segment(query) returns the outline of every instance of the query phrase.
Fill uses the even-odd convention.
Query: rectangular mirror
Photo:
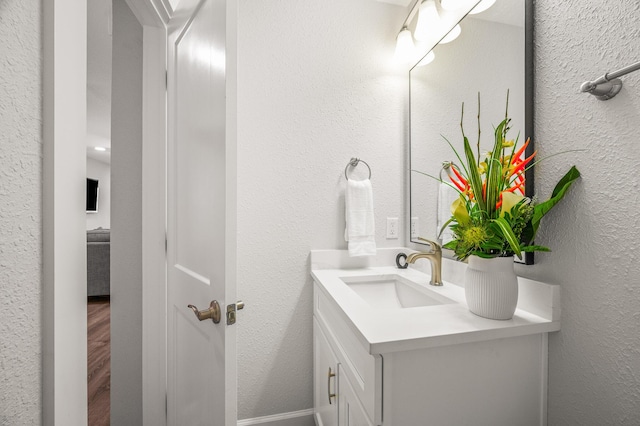
[[[519,147],[530,137],[531,141],[526,151],[527,157],[534,152],[533,131],[533,70],[532,41],[533,31],[532,0],[498,0],[490,9],[476,15],[467,15],[460,23],[463,32],[451,43],[437,45],[433,50],[436,59],[425,65],[416,65],[410,71],[410,182],[411,242],[421,244],[418,237],[446,243],[450,238],[450,233],[446,231],[437,239],[440,228],[451,216],[450,205],[457,197],[457,193],[434,179],[415,171],[419,171],[444,180],[447,176],[442,164],[459,162],[445,138],[463,155],[461,128],[461,106],[464,101],[464,130],[474,150],[478,139],[478,93],[480,93],[480,152],[490,151],[494,141],[494,129],[505,117],[507,89],[509,93],[508,115],[512,120],[507,140],[518,138]],[[526,172],[525,195],[533,196],[533,168]],[[527,264],[533,263],[533,253],[526,253],[522,261]]]

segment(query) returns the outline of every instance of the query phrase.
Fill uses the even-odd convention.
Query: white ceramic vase
[[[465,273],[465,294],[469,310],[473,313],[482,317],[497,320],[506,320],[511,319],[516,309],[518,296],[518,283],[514,268],[514,257],[501,257],[486,259],[471,255],[468,259],[468,266]]]

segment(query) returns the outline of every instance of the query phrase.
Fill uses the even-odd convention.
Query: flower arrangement
[[[449,225],[454,238],[443,246],[453,250],[459,260],[464,260],[472,254],[483,258],[504,257],[515,255],[522,259],[522,252],[551,251],[546,247],[533,244],[542,217],[547,213],[562,199],[571,185],[580,175],[575,165],[560,179],[548,200],[538,203],[525,196],[525,172],[540,161],[534,161],[537,151],[525,158],[525,152],[530,140],[518,147],[518,139],[507,140],[510,121],[506,112],[505,117],[495,129],[493,149],[484,155],[480,155],[480,141],[478,136],[477,153],[474,154],[461,122],[464,151],[464,156],[459,155],[451,143],[447,140],[461,164],[461,169],[452,164],[447,171],[450,182],[442,182],[451,186],[459,193],[459,197],[451,206],[452,217],[444,224],[440,233]],[[461,110],[464,117],[464,103]]]

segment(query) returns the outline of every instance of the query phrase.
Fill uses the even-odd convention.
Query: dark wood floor
[[[108,297],[104,298],[90,297],[87,310],[88,318],[88,412],[88,426],[109,426],[110,422],[110,302]]]

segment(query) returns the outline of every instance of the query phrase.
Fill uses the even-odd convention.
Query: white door
[[[229,199],[233,204],[234,194],[227,176],[229,146],[235,147],[235,142],[230,140],[235,132],[227,126],[227,114],[235,115],[226,98],[226,0],[182,0],[168,25],[168,140],[167,167],[168,174],[167,223],[167,266],[168,270],[167,353],[167,425],[186,425],[232,426],[236,424],[235,326],[227,324],[227,306],[236,307],[234,273],[229,266],[228,256],[234,256],[235,226],[225,226],[235,223],[235,208],[227,209]],[[210,318],[200,321],[188,306],[192,304],[204,312],[215,299],[219,304],[220,321],[216,324]]]

